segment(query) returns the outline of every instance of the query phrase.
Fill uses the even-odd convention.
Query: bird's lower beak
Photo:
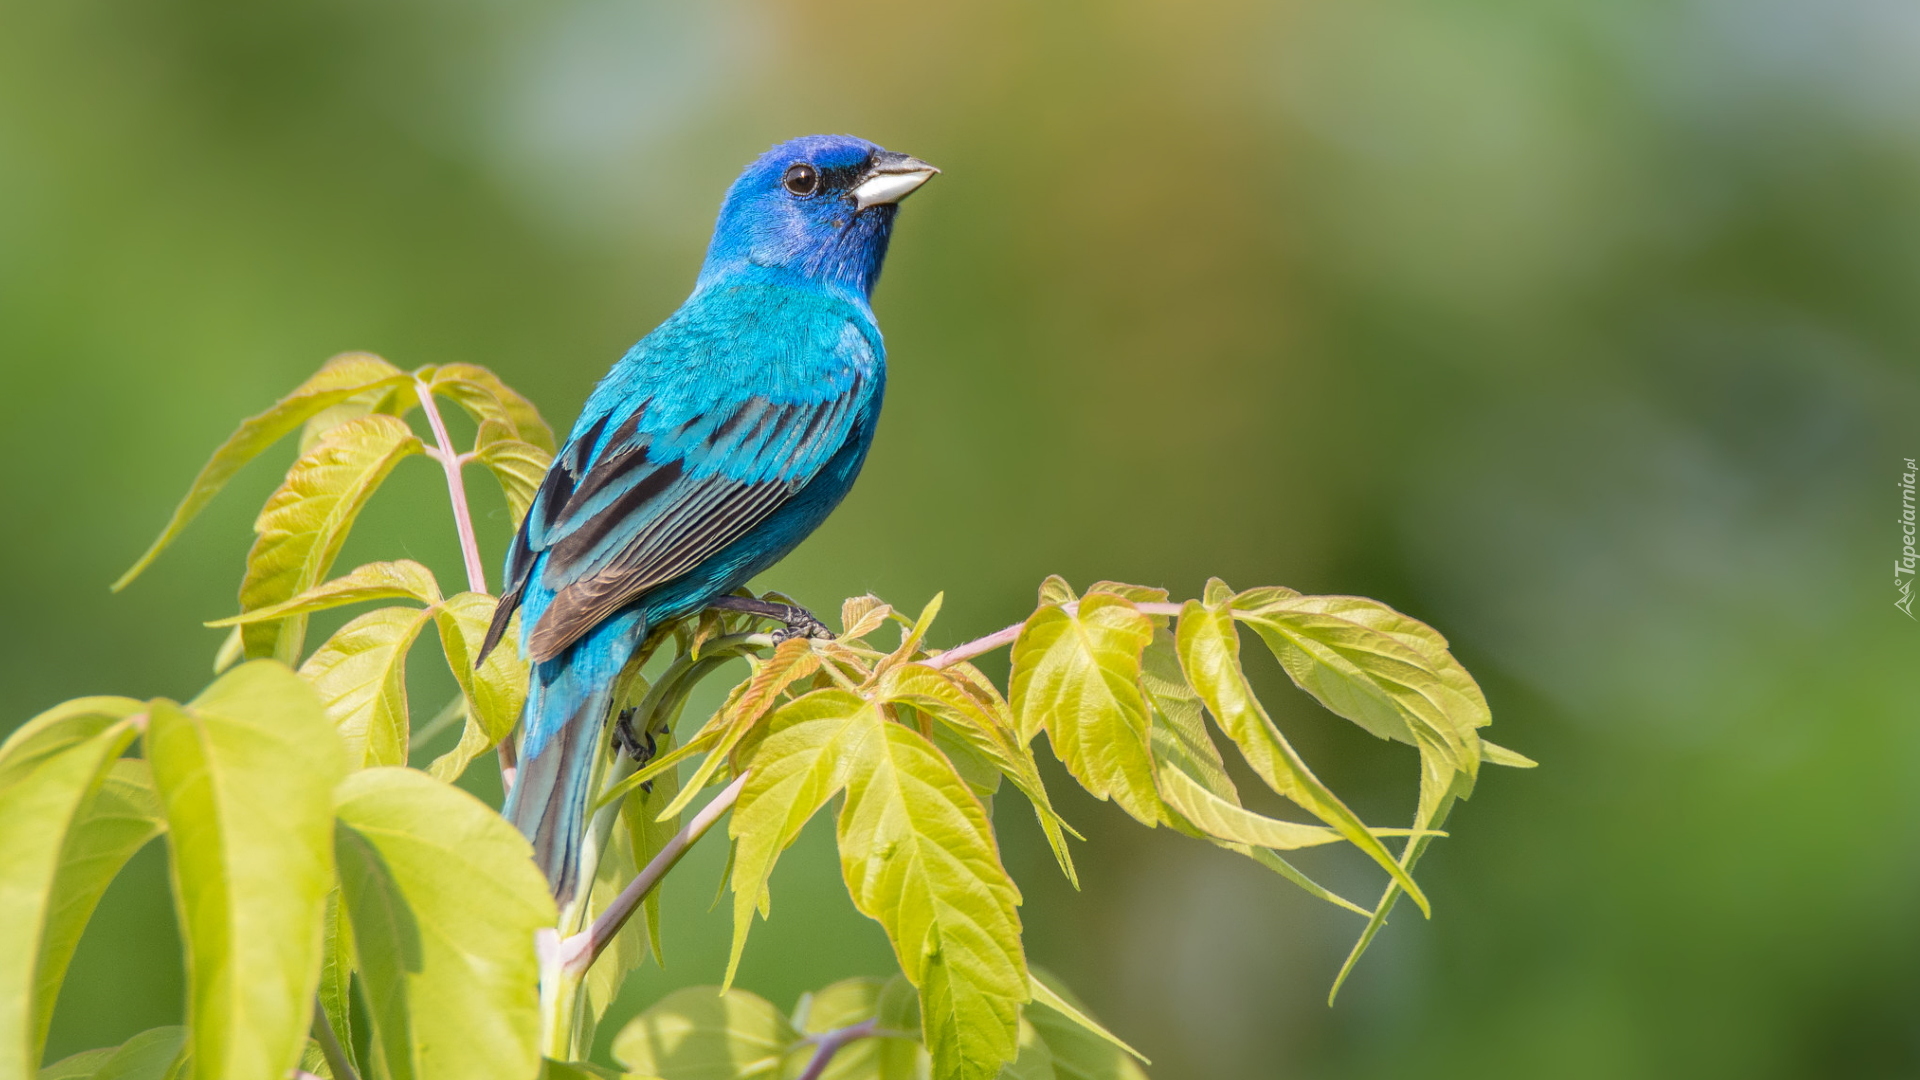
[[[897,203],[941,171],[919,159],[902,154],[883,151],[874,156],[873,162],[862,180],[850,193],[855,201],[857,210],[863,210],[872,206]]]

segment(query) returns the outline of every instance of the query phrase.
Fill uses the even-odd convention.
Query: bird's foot
[[[708,603],[710,608],[740,612],[774,620],[783,624],[783,628],[773,632],[772,639],[776,644],[795,638],[807,638],[829,640],[835,636],[829,628],[810,612],[797,605],[737,596],[723,596]]]
[[[644,765],[656,755],[658,748],[657,735],[651,731],[644,732],[644,741],[641,734],[634,731],[632,722],[636,709],[630,707],[621,711],[616,721],[613,737],[616,747],[639,765]],[[644,792],[651,794],[653,784],[649,781],[640,786]]]

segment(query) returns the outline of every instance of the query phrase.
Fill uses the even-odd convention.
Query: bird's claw
[[[654,757],[658,748],[657,737],[653,731],[646,732],[644,741],[633,729],[632,720],[637,709],[629,707],[621,711],[616,721],[613,736],[615,745],[620,751],[640,765],[644,765]],[[650,794],[652,789],[651,782],[641,784],[642,790]]]
[[[776,645],[795,638],[805,638],[821,640],[832,640],[835,636],[831,630],[809,611],[793,605],[786,605],[786,613],[780,617],[785,624],[783,628],[773,632],[772,639]]]

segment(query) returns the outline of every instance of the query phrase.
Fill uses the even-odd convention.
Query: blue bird
[[[522,718],[521,766],[503,812],[532,840],[538,860],[563,906],[576,895],[590,773],[619,673],[652,629],[713,605],[781,619],[791,633],[826,634],[805,611],[729,595],[815,530],[849,490],[866,458],[882,401],[885,373],[883,342],[870,305],[900,201],[939,171],[921,161],[847,136],[810,136],[776,146],[747,167],[726,194],[703,268],[688,301],[626,354],[599,383],[546,476],[508,552],[503,592],[480,656],[498,644],[515,609],[522,611],[521,646],[533,672]]]

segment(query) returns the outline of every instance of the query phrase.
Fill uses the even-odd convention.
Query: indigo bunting
[[[651,630],[714,605],[787,622],[786,634],[827,632],[803,610],[729,595],[809,536],[846,494],[864,463],[881,405],[885,379],[883,343],[870,304],[900,202],[939,170],[852,136],[810,136],[776,146],[745,169],[725,197],[702,270],[688,301],[626,354],[598,384],[546,476],[508,552],[503,592],[480,656],[497,644],[516,608],[522,613],[520,646],[532,665],[530,687],[521,722],[521,766],[503,811],[528,837],[562,905],[579,889],[578,850],[587,812],[589,778],[617,677]]]

